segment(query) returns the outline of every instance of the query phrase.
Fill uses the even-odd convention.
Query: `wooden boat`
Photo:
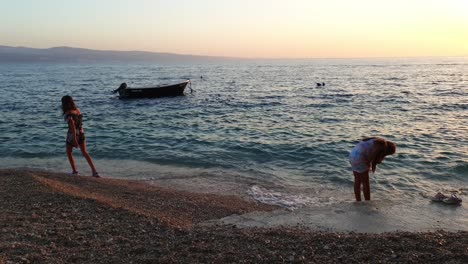
[[[184,91],[187,85],[191,83],[190,80],[188,80],[181,83],[169,85],[152,87],[144,87],[138,88],[128,87],[126,83],[122,83],[119,88],[113,91],[113,93],[119,93],[119,99],[134,98],[153,98],[171,96],[177,96],[184,95]]]

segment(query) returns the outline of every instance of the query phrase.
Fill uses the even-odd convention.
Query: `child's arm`
[[[386,142],[382,139],[377,139],[374,144],[375,144],[375,148],[373,154],[371,158],[371,162],[372,172],[375,173],[376,168],[377,164],[381,164],[385,156],[385,150]]]
[[[376,168],[377,164],[381,164],[385,156],[384,157],[383,150],[382,152],[377,154],[375,158],[373,159],[371,163],[372,167],[372,172],[375,173]]]
[[[78,143],[76,134],[76,130],[75,123],[72,117],[69,117],[69,129],[70,127],[72,132],[73,138],[73,146],[76,147],[78,146]]]

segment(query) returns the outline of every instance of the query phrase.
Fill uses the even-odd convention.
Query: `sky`
[[[42,48],[66,46],[105,50],[136,50],[185,54],[255,58],[337,58],[382,57],[449,56],[468,56],[468,0],[163,0],[0,0],[0,45]]]

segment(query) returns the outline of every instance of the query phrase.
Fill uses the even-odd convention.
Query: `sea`
[[[397,154],[387,157],[370,178],[372,199],[384,203],[391,201],[430,207],[427,197],[437,192],[454,193],[468,201],[468,57],[433,57],[428,58],[322,59],[292,60],[236,60],[179,64],[135,63],[69,63],[65,64],[45,63],[0,63],[0,168],[23,168],[67,172],[71,171],[65,152],[66,125],[61,114],[61,96],[71,95],[83,113],[87,147],[101,176],[144,181],[152,184],[192,191],[240,195],[291,210],[347,204],[354,202],[353,176],[348,160],[349,151],[364,137],[379,136],[397,143]],[[120,100],[113,92],[124,81],[131,87],[172,84],[191,79],[191,89],[187,88],[184,96],[149,99]],[[458,216],[459,226],[468,227],[468,215],[465,205],[449,212]],[[79,150],[74,151],[81,175],[90,175],[90,169]],[[438,211],[446,208],[438,206],[427,214],[436,217]]]

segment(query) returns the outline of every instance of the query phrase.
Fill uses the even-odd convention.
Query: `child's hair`
[[[385,142],[387,143],[386,146],[385,151],[385,155],[391,155],[395,153],[396,151],[396,144],[390,141]]]
[[[62,102],[62,108],[63,114],[67,113],[67,112],[72,110],[76,110],[77,108],[72,97],[68,95],[64,96],[63,96],[61,100]]]
[[[389,155],[393,155],[396,151],[396,144],[392,142],[381,138],[375,137],[366,137],[368,138],[363,138],[362,141],[366,141],[374,139],[382,148],[383,149],[383,153],[385,156]]]

